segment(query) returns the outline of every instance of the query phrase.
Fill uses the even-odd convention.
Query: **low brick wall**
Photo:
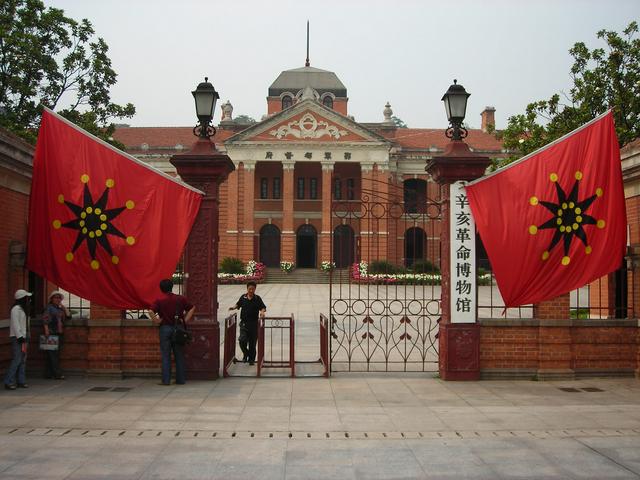
[[[640,335],[639,322],[635,320],[592,320],[486,319],[480,321],[481,326],[480,341],[480,365],[482,378],[534,378],[538,379],[575,378],[594,376],[635,376],[640,372]]]

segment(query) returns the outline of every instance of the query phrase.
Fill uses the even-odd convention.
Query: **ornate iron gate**
[[[336,268],[330,276],[330,316],[331,332],[330,347],[331,371],[438,371],[437,324],[440,317],[440,259],[441,205],[438,186],[419,180],[406,181],[404,186],[369,179],[363,182],[360,200],[334,200],[331,211],[332,227],[331,253],[355,251],[355,262],[347,269]],[[355,237],[343,234],[345,224],[355,232]],[[345,240],[356,244],[347,246],[336,244]]]

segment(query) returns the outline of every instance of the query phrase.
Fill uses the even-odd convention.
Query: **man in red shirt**
[[[173,285],[173,281],[169,279],[165,279],[160,282],[160,289],[163,295],[153,303],[150,315],[154,323],[160,326],[159,332],[162,361],[162,385],[169,385],[171,377],[171,351],[173,351],[176,367],[176,384],[185,384],[184,345],[179,345],[171,341],[172,334],[177,321],[184,321],[185,324],[189,322],[193,315],[196,307],[190,303],[186,297],[172,293]]]

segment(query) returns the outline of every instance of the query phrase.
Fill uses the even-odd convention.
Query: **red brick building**
[[[221,187],[220,258],[230,256],[261,261],[269,267],[277,267],[280,261],[292,261],[300,268],[315,268],[331,258],[331,236],[343,236],[348,242],[340,242],[342,250],[333,252],[339,268],[358,260],[367,260],[367,237],[373,233],[353,224],[336,225],[331,222],[330,211],[332,200],[345,205],[360,200],[365,193],[373,191],[382,196],[397,195],[400,200],[425,196],[436,199],[439,194],[436,186],[425,172],[426,163],[432,156],[441,154],[449,141],[443,129],[397,128],[392,119],[393,113],[388,103],[382,110],[384,120],[379,123],[358,123],[349,115],[347,90],[335,73],[308,66],[282,72],[269,88],[267,95],[267,113],[259,123],[250,126],[236,124],[231,116],[232,108],[228,102],[222,106],[223,117],[214,140],[220,149],[225,150],[235,164],[236,169]],[[125,144],[129,153],[165,171],[174,172],[169,160],[170,156],[187,148],[194,140],[190,127],[169,128],[118,128],[113,137]],[[408,220],[395,231],[375,232],[388,237],[386,258],[396,263],[409,265],[419,258],[439,262],[439,231],[426,232]],[[504,157],[501,142],[488,132],[494,124],[494,109],[488,106],[482,114],[482,130],[470,129],[467,141],[473,151],[492,157]]]

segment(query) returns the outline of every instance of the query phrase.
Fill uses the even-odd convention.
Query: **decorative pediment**
[[[338,126],[323,120],[318,120],[311,112],[307,112],[299,119],[297,119],[270,131],[268,133],[277,139],[281,139],[288,137],[299,139],[320,139],[325,136],[328,136],[337,139],[349,135],[348,131],[342,129]]]
[[[300,102],[291,108],[275,114],[261,122],[252,126],[247,129],[232,136],[226,140],[224,144],[233,144],[237,142],[258,142],[262,143],[285,142],[308,142],[312,143],[325,142],[331,143],[350,142],[363,142],[388,143],[388,140],[376,133],[360,125],[352,119],[328,108],[311,99],[307,99]]]

